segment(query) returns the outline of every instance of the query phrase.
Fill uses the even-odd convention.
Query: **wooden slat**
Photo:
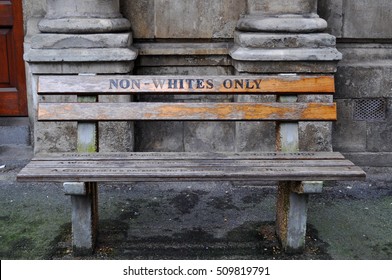
[[[276,121],[284,120],[293,121],[303,120],[306,121],[327,121],[336,120],[336,105],[333,103],[87,103],[83,104],[71,103],[40,103],[38,111],[38,120],[43,121],[76,121],[80,120],[89,121],[114,121],[137,120],[170,120],[193,121],[197,120],[212,121],[226,120],[237,121],[263,121],[261,120]]]
[[[116,161],[56,161],[34,161],[34,167],[50,167],[54,168],[58,167],[65,168],[87,168],[91,167],[98,168],[126,168],[159,167],[184,167],[201,168],[218,166],[233,167],[290,167],[294,166],[299,167],[304,167],[308,166],[313,167],[348,166],[353,166],[353,163],[347,160],[217,160],[219,161],[213,160],[165,160],[147,161],[143,160],[127,161],[120,160]]]
[[[351,162],[347,160],[339,153],[331,152],[311,152],[289,153],[274,152],[256,153],[252,152],[240,153],[164,153],[155,152],[151,153],[100,153],[92,154],[84,153],[80,154],[74,153],[38,154],[33,159],[18,175],[18,181],[55,181],[59,182],[68,181],[97,181],[101,182],[112,181],[116,182],[131,181],[175,181],[179,180],[190,181],[215,180],[276,180],[280,181],[291,180],[305,181],[314,180],[355,180],[365,178],[365,173]]]
[[[289,75],[269,76],[121,76],[118,75],[114,76],[43,76],[39,77],[39,81],[38,94],[104,94],[112,93],[123,94],[231,94],[246,93],[251,94],[269,94],[273,93],[278,94],[283,93],[290,94],[313,93],[333,93],[335,89],[333,76],[293,76]]]
[[[171,152],[139,152],[117,153],[107,153],[103,152],[91,154],[89,153],[74,153],[40,153],[36,154],[32,161],[51,161],[55,160],[60,161],[73,161],[77,160],[84,161],[99,161],[140,160],[146,161],[173,160],[179,161],[184,160],[213,160],[217,161],[222,160],[301,160],[341,160],[345,158],[340,152],[303,152],[293,153],[271,152],[243,152],[239,153],[229,152],[209,152],[191,153],[181,152],[177,153]]]
[[[31,162],[27,167],[22,170],[18,175],[18,181],[49,181],[62,182],[66,181],[79,182],[90,182],[88,181],[102,182],[149,181],[194,181],[215,180],[224,181],[228,180],[243,181],[257,180],[298,181],[331,180],[355,180],[364,179],[364,173],[359,167],[353,166],[325,167],[247,167],[240,168],[236,167],[217,167],[195,168],[195,169],[183,167],[172,168],[67,168],[40,168],[30,167]]]

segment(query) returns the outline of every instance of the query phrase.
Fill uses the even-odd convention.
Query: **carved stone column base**
[[[310,32],[318,32],[327,29],[327,22],[323,19],[319,18],[318,14],[311,14],[306,17],[300,15],[290,14],[270,16],[262,16],[257,14],[253,15],[247,15],[238,21],[237,29],[244,31],[257,31],[261,32],[265,31],[270,32],[291,32],[296,33],[301,32],[305,33]]]
[[[72,18],[50,19],[44,18],[46,19],[41,20],[38,26],[41,32],[48,33],[72,33],[70,34],[78,33],[101,33],[118,32],[125,31],[129,30],[131,26],[128,20],[124,18]]]

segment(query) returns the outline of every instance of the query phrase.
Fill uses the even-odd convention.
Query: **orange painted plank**
[[[226,120],[235,121],[260,121],[264,120],[269,121],[297,121],[301,120],[312,121],[325,121],[336,120],[336,103],[40,103],[38,111],[38,120],[45,121],[73,121],[82,120],[91,121],[150,120],[170,120],[193,121],[197,120],[212,121]]]
[[[246,93],[251,94],[269,94],[274,93],[278,94],[325,93],[333,93],[335,89],[333,76],[295,76],[290,75],[260,76],[122,76],[118,75],[114,76],[41,76],[39,79],[39,85],[38,90],[39,94],[98,94],[116,93],[117,94],[228,94]]]

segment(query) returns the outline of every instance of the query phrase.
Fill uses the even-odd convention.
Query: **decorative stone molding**
[[[248,0],[248,14],[241,18],[238,22],[234,40],[235,44],[230,53],[237,71],[242,72],[260,72],[283,73],[321,72],[326,73],[335,72],[337,63],[342,57],[336,48],[336,41],[334,36],[321,32],[327,28],[327,23],[317,15],[317,0]]]
[[[26,51],[25,60],[29,62],[33,73],[62,73],[66,74],[79,73],[127,73],[132,70],[138,53],[132,46],[132,35],[130,31],[130,22],[119,13],[119,0],[102,1],[98,0],[86,0],[82,1],[74,0],[47,0],[47,14],[38,24],[39,33],[32,36],[30,49]]]
[[[47,0],[47,13],[44,19],[39,24],[39,28],[41,32],[50,33],[106,33],[124,31],[128,31],[130,28],[130,24],[128,20],[122,17],[119,11],[119,0],[108,0],[104,1],[90,0],[76,1],[78,0]]]
[[[237,25],[238,29],[243,31],[274,32],[313,32],[322,31],[327,27],[327,23],[317,15],[317,1],[309,0],[293,0],[289,1],[285,0],[276,0],[272,1],[268,0],[248,0],[248,14],[244,18],[240,19]]]

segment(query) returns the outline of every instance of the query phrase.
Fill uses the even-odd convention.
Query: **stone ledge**
[[[305,17],[297,15],[291,15],[271,16],[265,17],[258,15],[248,15],[243,18],[239,20],[237,25],[237,29],[241,31],[283,32],[296,33],[303,33],[323,31],[327,28],[327,22],[316,15],[312,17]]]
[[[48,19],[44,18],[39,22],[38,26],[40,31],[44,33],[75,33],[79,34],[81,33],[85,34],[90,33],[108,33],[125,31],[129,31],[131,27],[130,23],[127,19],[123,18],[72,18],[52,19]]]
[[[228,67],[232,66],[232,62],[231,58],[227,55],[183,55],[179,56],[175,55],[153,55],[145,56],[141,55],[138,57],[137,66],[140,67],[166,67],[170,66],[193,67],[197,68],[197,67],[220,66]]]
[[[234,40],[236,44],[242,47],[253,48],[273,49],[286,48],[315,48],[336,47],[336,41],[335,37],[326,33],[299,34],[287,33],[272,33],[250,32],[242,32],[236,31],[234,35]]]
[[[343,43],[338,45],[339,51],[343,53],[343,59],[340,64],[343,65],[349,65],[356,66],[365,65],[369,66],[373,65],[376,66],[391,67],[392,55],[392,44],[365,44],[361,45],[355,44],[347,44]]]
[[[132,43],[132,33],[120,33],[98,34],[52,34],[42,33],[36,35],[32,37],[31,42],[31,49],[58,49],[81,48],[128,48]]]
[[[132,61],[136,59],[138,53],[136,49],[130,48],[110,48],[106,49],[102,48],[93,48],[89,49],[81,48],[75,48],[73,49],[63,49],[59,50],[53,49],[31,49],[26,52],[24,56],[25,60],[30,63],[39,62],[105,62],[128,61]]]
[[[96,62],[90,61],[68,62],[38,62],[30,62],[30,72],[37,75],[42,74],[73,74],[86,73],[109,74],[119,74],[130,73],[134,66],[134,61],[112,61]]]
[[[321,48],[317,49],[305,48],[295,48],[275,49],[256,49],[240,47],[237,46],[230,51],[230,55],[234,60],[245,61],[337,61],[342,58],[342,54],[338,52],[336,48]]]
[[[147,56],[166,55],[228,55],[231,44],[227,42],[221,43],[137,43],[133,45],[139,49],[139,55]]]
[[[119,10],[119,0],[104,0],[106,1],[98,0],[47,0],[46,6],[47,13],[46,18],[53,18],[78,17],[87,17],[108,18],[121,17]]]
[[[233,60],[233,65],[238,72],[255,73],[294,73],[329,73],[334,74],[337,70],[337,61],[272,61],[245,61]]]

